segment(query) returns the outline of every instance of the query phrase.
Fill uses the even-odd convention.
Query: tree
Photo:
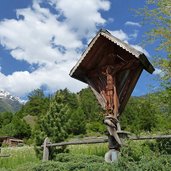
[[[86,88],[86,89],[81,90],[79,94],[79,98],[80,104],[81,109],[83,110],[86,118],[85,118],[86,120],[91,122],[92,121],[98,121],[102,120],[102,114],[101,116],[102,110],[102,109],[98,103],[97,99],[96,98],[90,88]]]
[[[160,67],[163,71],[163,81],[166,81],[168,85],[169,82],[169,88],[171,85],[170,86],[171,76],[171,31],[170,33],[171,27],[171,1],[169,0],[147,0],[147,6],[144,8],[139,10],[138,13],[139,15],[143,16],[144,21],[148,23],[148,27],[149,25],[151,26],[149,31],[147,34],[147,40],[150,42],[155,42],[159,45],[157,45],[157,50],[164,50],[166,53],[166,57],[162,56],[156,59],[158,67]]]
[[[158,95],[158,102],[156,101],[159,105],[161,109],[159,110],[161,110],[165,109],[164,113],[161,113],[161,117],[160,117],[162,124],[163,119],[161,118],[165,117],[169,120],[171,119],[170,115],[171,109],[171,60],[171,1],[169,0],[146,0],[146,7],[138,11],[139,16],[142,16],[145,23],[147,22],[149,30],[147,33],[147,41],[145,42],[155,43],[157,46],[156,50],[162,53],[154,58],[154,63],[155,61],[156,66],[162,70],[162,73],[159,78],[161,82],[161,87],[164,91]]]
[[[37,89],[33,91],[28,95],[28,101],[25,105],[18,113],[22,115],[23,116],[29,115],[36,116],[44,115],[47,111],[49,106],[49,98],[45,96],[42,90],[41,89]]]
[[[9,124],[12,120],[13,116],[13,113],[9,112],[4,112],[0,113],[0,128],[4,126],[5,125]]]
[[[35,141],[38,143],[40,143],[40,138],[41,138],[41,144],[46,136],[50,138],[52,142],[59,142],[64,140],[68,136],[67,131],[68,126],[67,123],[67,116],[70,114],[68,114],[70,111],[67,103],[65,103],[65,97],[61,90],[60,90],[58,91],[57,91],[54,97],[50,103],[50,107],[46,114],[43,116],[39,123],[39,131],[43,133],[39,134],[37,131],[35,132],[37,140]],[[40,137],[40,135],[41,135],[44,137]]]
[[[81,108],[77,108],[76,110],[72,112],[69,118],[68,123],[69,126],[67,130],[69,134],[77,135],[81,134],[85,134],[86,132],[86,124],[85,115],[82,109]]]
[[[0,129],[0,134],[6,136],[12,136],[18,138],[29,138],[31,135],[31,130],[29,126],[25,121],[20,118],[19,118],[16,116],[14,116],[11,122],[12,123],[9,123],[3,126],[1,130]]]
[[[132,97],[129,102],[124,112],[122,113],[121,118],[121,125],[123,129],[126,129],[130,131],[135,133],[139,133],[142,131],[151,131],[156,128],[159,130],[160,129],[158,121],[158,115],[162,114],[158,111],[160,109],[156,107],[157,103],[154,102],[154,97],[151,96],[153,95],[146,95],[148,96],[136,98],[138,97]],[[152,103],[153,102],[155,103]]]
[[[79,106],[78,99],[78,95],[74,93],[71,93],[66,87],[64,90],[60,90],[61,92],[64,96],[64,103],[67,103],[69,107],[73,110],[76,110]]]

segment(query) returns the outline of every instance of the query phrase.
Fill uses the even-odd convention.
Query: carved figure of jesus
[[[106,84],[107,82],[106,87],[106,98],[107,102],[106,106],[107,110],[113,110],[114,108],[114,102],[113,98],[114,94],[114,88],[113,86],[114,82],[111,70],[112,69],[108,66],[106,69],[106,74],[105,72],[107,81]]]
[[[117,118],[119,103],[117,92],[116,90],[115,77],[114,75],[116,71],[112,66],[107,66],[105,70],[106,71],[101,73],[106,76],[106,81],[107,79],[106,84],[105,90],[106,94],[105,92],[106,98],[106,108],[107,112],[112,113],[110,114],[114,114],[114,118],[116,119]]]

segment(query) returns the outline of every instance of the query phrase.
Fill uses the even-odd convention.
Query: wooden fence
[[[86,139],[73,141],[65,142],[55,143],[51,143],[47,137],[44,141],[44,144],[40,146],[43,148],[43,161],[45,161],[49,159],[49,147],[63,146],[72,145],[89,144],[104,143],[108,142],[108,137],[100,137],[96,138]],[[132,140],[144,140],[161,139],[170,139],[171,137],[171,135],[158,135],[154,136],[150,135],[148,136],[131,136],[127,139]]]

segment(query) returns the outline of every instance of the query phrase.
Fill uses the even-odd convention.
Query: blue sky
[[[115,36],[128,43],[137,49],[145,53],[151,62],[155,54],[154,45],[148,45],[145,49],[141,45],[145,31],[148,29],[148,25],[141,25],[141,18],[136,16],[132,9],[136,9],[144,7],[146,1],[124,0],[85,0],[87,1],[79,0],[35,0],[31,1],[25,0],[1,0],[0,5],[0,88],[8,91],[15,95],[23,98],[32,90],[42,87],[49,92],[53,92],[59,89],[67,88],[72,91],[76,92],[87,86],[80,82],[69,77],[69,72],[75,64],[91,39],[95,36],[97,31],[101,28],[107,29]],[[161,70],[156,68],[156,72],[152,75],[144,71],[134,90],[133,95],[138,96],[146,94],[157,88],[159,84],[156,80],[156,75],[161,74]]]

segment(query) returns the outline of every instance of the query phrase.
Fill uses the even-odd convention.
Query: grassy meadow
[[[67,153],[61,153],[57,154],[53,161],[42,162],[41,159],[37,158],[33,147],[2,148],[1,154],[9,154],[9,157],[0,158],[0,171],[126,171],[170,171],[171,167],[171,155],[166,152],[160,150],[156,141],[127,141],[127,146],[123,147],[120,153],[119,161],[112,163],[104,163],[104,156],[108,149],[107,143],[102,144],[80,145],[73,145],[67,147]]]
[[[8,157],[0,157],[0,170],[11,169],[15,169],[21,165],[26,164],[31,164],[38,163],[39,161],[39,159],[37,158],[33,147],[25,146],[23,147],[5,147],[1,149],[1,155],[8,155]]]

